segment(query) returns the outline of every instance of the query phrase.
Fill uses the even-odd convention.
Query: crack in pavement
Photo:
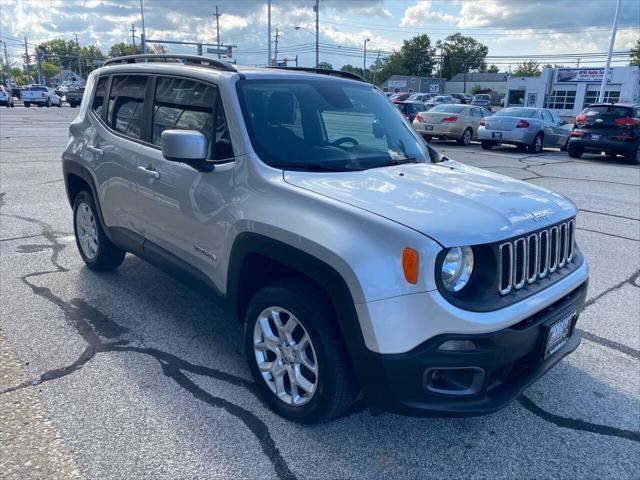
[[[555,415],[543,409],[536,404],[528,396],[522,395],[518,398],[518,402],[527,410],[538,417],[559,427],[588,432],[604,435],[618,437],[637,442],[640,442],[640,432],[622,429],[605,425],[592,423],[577,419]]]
[[[598,230],[589,229],[582,227],[576,227],[575,226],[576,230],[580,230],[612,237],[635,242],[640,242],[640,239],[633,238],[607,232],[598,231]]]
[[[591,210],[584,209],[580,209],[580,212],[583,212],[595,214],[611,217],[636,221],[640,222],[640,218],[629,217],[627,216],[609,213]]]
[[[130,333],[128,329],[116,323],[101,311],[89,305],[83,299],[74,299],[68,302],[57,296],[47,287],[39,286],[30,280],[43,275],[66,272],[70,270],[59,263],[58,256],[65,245],[59,242],[51,226],[40,220],[17,215],[7,215],[41,226],[42,236],[49,241],[52,252],[50,259],[55,269],[28,273],[19,278],[36,295],[59,307],[66,318],[88,345],[77,359],[70,365],[45,372],[38,378],[5,390],[0,394],[67,376],[80,369],[98,353],[109,352],[132,352],[150,356],[159,362],[164,375],[171,379],[195,398],[211,406],[222,409],[242,422],[254,435],[279,478],[284,479],[295,479],[296,477],[280,452],[265,422],[256,415],[243,407],[220,397],[216,397],[200,387],[183,372],[187,372],[212,378],[246,389],[262,401],[254,382],[213,368],[193,364],[170,353],[158,349],[130,345],[128,340],[120,339],[114,342],[103,342],[100,336],[117,340],[122,334]],[[561,427],[626,438],[635,441],[639,440],[640,433],[555,415],[544,410],[522,395],[519,400],[525,407],[544,420]],[[363,411],[366,407],[365,401],[359,400],[341,418]]]

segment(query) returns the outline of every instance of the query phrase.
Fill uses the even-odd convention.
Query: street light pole
[[[316,38],[315,51],[316,63],[315,67],[319,69],[319,0],[316,0],[315,3],[314,10],[316,15],[315,20],[315,34]]]
[[[607,58],[606,65],[604,72],[600,90],[598,100],[599,104],[600,103],[604,102],[605,90],[608,79],[608,74],[612,55],[612,51],[614,47],[617,30],[618,17],[621,3],[621,0],[618,0],[617,3],[612,27],[610,41]]]
[[[363,77],[366,82],[367,75],[366,74],[366,52],[367,42],[371,40],[368,38],[367,37],[364,41],[364,48],[363,67]]]
[[[145,25],[144,16],[143,4],[143,0],[140,0],[141,20],[142,31],[141,38],[141,42],[142,46],[143,54],[147,54],[146,37]]]
[[[1,41],[3,42],[4,51],[5,61],[7,68],[7,73],[8,87],[11,88],[13,84],[12,80],[11,79],[11,68],[10,66],[8,57],[7,52],[6,42],[2,40],[0,40]]]

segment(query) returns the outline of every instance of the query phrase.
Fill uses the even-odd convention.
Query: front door
[[[144,215],[144,238],[203,272],[223,291],[223,280],[219,266],[225,247],[225,240],[232,221],[226,208],[232,203],[234,158],[221,101],[216,85],[179,78],[167,77],[158,77],[154,79],[150,142],[155,147],[148,147],[144,164],[140,170],[138,178],[139,194],[138,199],[140,212]],[[209,150],[208,161],[215,162],[213,171],[205,171],[194,166],[165,159],[161,151],[161,133],[168,129],[196,130],[204,134],[209,140]]]

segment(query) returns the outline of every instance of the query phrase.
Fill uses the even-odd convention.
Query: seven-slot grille
[[[505,242],[499,245],[499,259],[498,263],[499,279],[498,287],[500,294],[505,295],[513,290],[518,290],[554,272],[570,263],[575,253],[575,219],[571,220],[534,233]]]

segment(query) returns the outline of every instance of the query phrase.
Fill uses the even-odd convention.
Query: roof
[[[502,73],[480,72],[473,73],[467,73],[466,78],[466,82],[505,82],[507,78],[507,74],[503,72]],[[465,77],[464,73],[458,73],[452,77],[449,81],[452,82],[464,82]]]

